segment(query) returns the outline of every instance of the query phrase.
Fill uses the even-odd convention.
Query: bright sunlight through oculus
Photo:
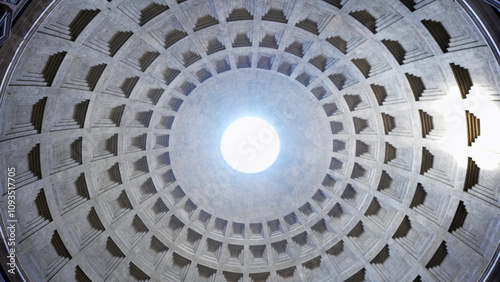
[[[226,163],[235,170],[244,173],[258,173],[263,171],[270,167],[276,160],[280,152],[280,142],[279,137],[275,129],[266,121],[256,117],[245,117],[235,121],[227,127],[222,136],[220,146],[221,153]]]

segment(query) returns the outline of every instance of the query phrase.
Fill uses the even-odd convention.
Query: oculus
[[[237,120],[230,124],[225,130],[222,136],[220,144],[220,149],[223,159],[230,167],[238,172],[252,174],[261,172],[267,169],[274,164],[280,152],[280,140],[276,131],[270,123],[258,117],[249,116]]]

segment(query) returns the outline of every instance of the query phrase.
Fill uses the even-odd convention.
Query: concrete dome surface
[[[0,118],[0,208],[2,238],[3,275],[12,281],[482,281],[494,281],[500,256],[500,93],[500,12],[482,1],[422,0],[143,0],[49,0],[0,3],[3,12],[22,2],[24,10],[7,14],[15,18],[12,29],[3,28],[10,37],[0,48],[1,99]],[[258,117],[270,123],[279,138],[279,157],[266,169],[257,173],[242,173],[230,166],[221,151],[221,137],[231,123],[243,117]],[[266,150],[274,131],[267,129],[242,139],[236,150],[250,158]],[[8,264],[14,255],[15,268]]]

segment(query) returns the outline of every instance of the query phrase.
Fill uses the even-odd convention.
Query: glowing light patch
[[[235,121],[227,127],[222,136],[220,144],[220,149],[225,162],[232,168],[237,171],[244,173],[259,173],[269,168],[276,160],[280,152],[280,140],[276,131],[269,123],[262,119],[255,117],[245,117]]]

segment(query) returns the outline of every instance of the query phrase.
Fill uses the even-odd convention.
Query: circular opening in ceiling
[[[260,118],[251,116],[239,119],[230,124],[223,133],[220,144],[220,149],[224,160],[230,167],[239,172],[246,173],[259,173],[269,168],[276,160],[280,152],[280,140],[276,131],[270,123]]]

